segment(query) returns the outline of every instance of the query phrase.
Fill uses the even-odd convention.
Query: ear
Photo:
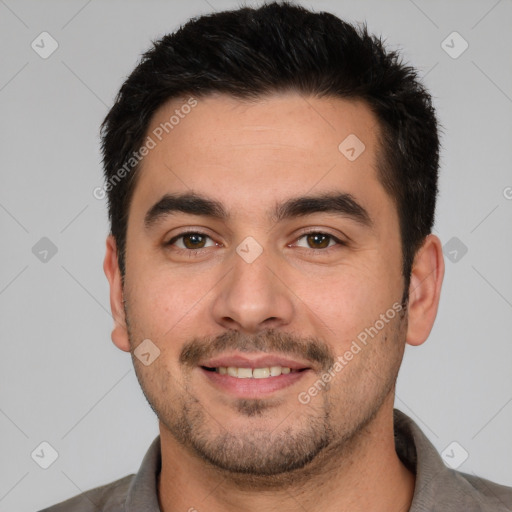
[[[441,242],[437,236],[431,234],[426,237],[425,241],[415,256],[412,269],[409,293],[407,343],[416,346],[421,344],[426,340],[430,333],[437,314],[443,277],[445,268]]]
[[[106,241],[106,251],[103,268],[110,285],[110,301],[111,309],[114,321],[114,327],[111,336],[113,343],[120,349],[129,353],[130,347],[128,333],[126,325],[125,314],[123,303],[123,291],[121,274],[118,263],[117,245],[113,236],[109,235]]]

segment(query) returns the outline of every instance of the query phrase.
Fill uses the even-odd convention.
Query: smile
[[[222,375],[227,375],[241,379],[245,379],[249,378],[256,379],[263,379],[275,377],[297,371],[302,371],[300,370],[293,370],[289,367],[275,366],[256,368],[239,367],[231,366],[227,367],[222,366],[214,368],[203,368],[209,371],[214,371]]]
[[[253,399],[267,397],[277,392],[293,385],[313,371],[309,362],[274,354],[251,354],[235,352],[200,362],[199,367],[202,374],[206,379],[216,390],[238,398]]]

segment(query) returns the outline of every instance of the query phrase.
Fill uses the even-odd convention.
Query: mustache
[[[195,367],[202,361],[230,350],[236,350],[242,352],[256,352],[277,353],[288,356],[297,356],[313,363],[313,366],[320,366],[320,370],[326,372],[335,362],[335,356],[328,345],[314,337],[305,337],[299,338],[291,334],[269,329],[252,336],[241,333],[235,330],[231,330],[217,336],[206,338],[195,338],[184,345],[180,354],[179,361],[183,366]]]

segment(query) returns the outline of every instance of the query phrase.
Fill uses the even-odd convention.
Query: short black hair
[[[101,127],[103,159],[112,235],[117,243],[119,264],[123,277],[125,269],[126,234],[129,208],[139,166],[134,158],[145,139],[151,119],[156,110],[169,100],[187,95],[198,98],[215,93],[223,93],[242,100],[256,100],[265,95],[289,91],[311,96],[363,100],[379,120],[380,143],[378,176],[385,189],[395,202],[399,217],[403,257],[402,267],[407,291],[414,255],[433,227],[437,189],[439,150],[438,125],[431,97],[419,80],[415,69],[403,63],[398,52],[386,50],[380,37],[369,35],[365,24],[356,27],[327,12],[313,12],[288,2],[271,2],[256,8],[246,7],[193,18],[175,32],[156,41],[124,83]]]

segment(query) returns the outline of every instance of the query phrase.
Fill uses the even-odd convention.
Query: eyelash
[[[349,244],[343,241],[331,234],[321,231],[313,230],[311,231],[306,231],[301,233],[294,243],[296,243],[303,238],[309,235],[323,235],[329,237],[332,241],[336,242],[336,245],[321,249],[309,248],[300,247],[301,249],[305,249],[314,254],[322,253],[323,254],[330,253],[332,249],[340,248],[337,246],[346,246]],[[187,231],[174,237],[164,244],[166,246],[173,246],[175,242],[189,235],[197,235],[211,239],[209,235],[200,231]],[[175,248],[176,252],[187,254],[191,256],[200,254],[211,247],[206,248],[192,249]]]

